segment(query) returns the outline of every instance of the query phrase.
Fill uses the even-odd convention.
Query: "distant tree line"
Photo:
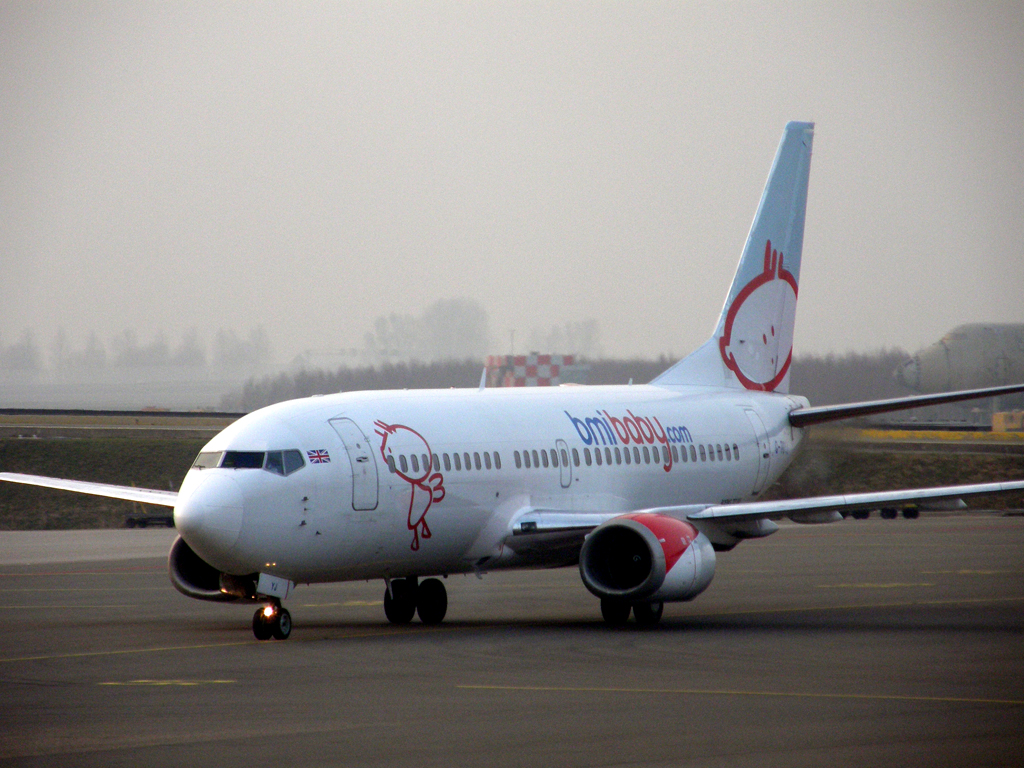
[[[333,372],[318,370],[250,378],[239,392],[226,395],[221,402],[222,410],[249,411],[284,400],[343,391],[472,387],[478,384],[482,370],[482,362],[479,358],[449,361],[386,363],[378,366],[342,367]],[[792,365],[791,391],[809,398],[813,404],[828,404],[890,397],[908,393],[893,379],[893,371],[909,356],[899,349],[883,349],[876,352],[818,356],[810,355],[795,357]],[[663,356],[655,360],[629,360],[601,359],[589,361],[588,384],[606,384],[647,383],[676,361]]]
[[[9,344],[0,343],[0,372],[15,373],[34,373],[45,371],[68,373],[168,366],[187,368],[203,368],[209,366],[234,370],[257,370],[270,362],[271,354],[269,338],[263,328],[254,328],[244,337],[231,330],[219,329],[208,350],[196,329],[187,330],[177,344],[171,344],[162,332],[149,341],[142,341],[134,330],[127,329],[104,343],[95,332],[91,333],[83,346],[75,348],[64,329],[57,332],[46,353],[42,351],[32,331],[24,331],[17,340]]]

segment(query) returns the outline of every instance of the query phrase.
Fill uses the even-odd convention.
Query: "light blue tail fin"
[[[652,381],[654,385],[703,385],[788,393],[792,348],[814,123],[790,122],[786,127],[749,233],[734,279],[712,338],[694,352]]]

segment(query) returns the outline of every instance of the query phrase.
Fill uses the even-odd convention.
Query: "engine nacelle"
[[[196,599],[222,602],[235,601],[250,601],[256,598],[256,575],[238,576],[223,573],[210,565],[196,554],[182,537],[178,536],[171,548],[168,559],[169,576],[174,587],[184,595]]]
[[[656,514],[630,514],[611,519],[592,531],[584,542],[580,553],[579,566],[582,579],[587,588],[598,597],[624,600],[630,602],[681,601],[691,599],[708,587],[713,577],[716,560],[714,550],[708,538],[687,522]]]

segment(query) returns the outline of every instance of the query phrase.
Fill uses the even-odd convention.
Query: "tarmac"
[[[0,653],[0,765],[421,766],[959,766],[1020,765],[1024,754],[1024,518],[986,514],[887,521],[874,519],[821,526],[784,525],[774,536],[719,554],[716,580],[694,602],[668,605],[657,628],[607,628],[575,569],[449,578],[449,616],[441,626],[390,626],[383,617],[381,582],[299,587],[288,602],[296,626],[289,641],[255,642],[250,629],[252,607],[197,602],[179,595],[168,583],[165,560],[173,530],[0,533],[0,581],[9,597]]]

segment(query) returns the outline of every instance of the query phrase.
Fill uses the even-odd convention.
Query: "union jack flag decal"
[[[311,464],[330,463],[330,457],[327,450],[307,450],[307,455],[308,459]]]

